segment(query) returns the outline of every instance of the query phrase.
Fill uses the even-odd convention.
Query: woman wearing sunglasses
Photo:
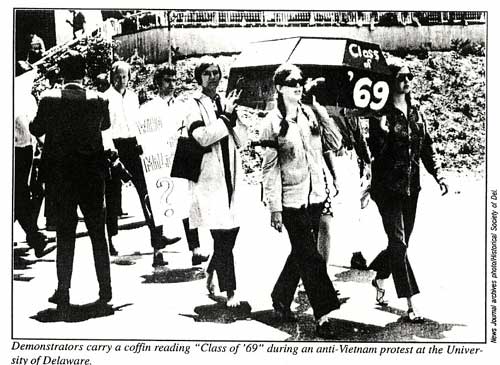
[[[320,122],[329,121],[327,110],[313,99],[312,110],[301,103],[304,81],[301,70],[296,66],[289,64],[283,64],[275,72],[273,80],[277,91],[277,104],[263,122],[261,141],[267,146],[264,152],[263,171],[263,182],[266,199],[271,212],[271,226],[281,233],[283,224],[288,232],[292,249],[271,295],[276,316],[281,321],[292,321],[296,319],[290,308],[299,280],[302,280],[317,322],[317,334],[322,337],[328,337],[332,334],[328,315],[332,311],[339,308],[340,304],[337,294],[327,273],[325,261],[317,250],[317,238],[319,221],[326,195],[323,173],[323,162],[320,128],[315,113],[319,116]],[[331,133],[337,149],[340,144],[341,136],[337,129],[331,129]]]
[[[388,246],[374,259],[369,268],[377,272],[372,284],[376,290],[376,303],[385,307],[388,303],[384,299],[384,281],[392,274],[398,298],[406,298],[408,307],[406,319],[412,322],[418,323],[423,321],[412,303],[412,297],[420,292],[407,255],[408,244],[414,224],[418,197],[420,189],[420,178],[419,165],[421,159],[427,171],[435,178],[440,187],[443,196],[449,191],[447,185],[440,173],[440,169],[436,161],[432,140],[428,132],[425,120],[412,100],[410,92],[413,75],[406,65],[390,65],[389,67],[394,78],[393,89],[382,118],[370,118],[368,143],[373,157],[372,166],[372,184],[371,197],[377,204],[388,239]]]

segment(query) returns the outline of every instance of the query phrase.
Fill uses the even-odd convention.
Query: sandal
[[[379,286],[377,283],[376,279],[373,279],[371,283],[372,283],[372,286],[376,288],[377,293],[376,294],[376,300],[377,304],[384,307],[388,305],[388,303],[385,299],[384,301],[385,290],[379,287]]]
[[[407,315],[406,320],[411,323],[419,324],[424,322],[424,318],[415,314],[413,308],[409,308],[407,312]]]

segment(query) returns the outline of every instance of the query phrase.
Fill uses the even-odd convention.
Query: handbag
[[[183,136],[179,136],[172,164],[171,172],[170,176],[189,180],[194,182],[198,181],[201,171],[201,165],[204,154],[210,151],[212,147],[203,147],[193,138],[191,133],[188,133],[188,137]],[[181,132],[184,127],[184,121],[183,124],[180,128]],[[201,101],[195,99],[199,106]],[[202,119],[203,126],[205,125]]]

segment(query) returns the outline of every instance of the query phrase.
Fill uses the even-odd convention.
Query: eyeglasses
[[[283,86],[292,87],[300,87],[304,86],[304,82],[305,83],[303,79],[293,78],[295,79],[285,79],[282,84]]]
[[[412,81],[414,77],[415,76],[411,73],[406,73],[402,74],[398,74],[396,78],[396,79],[398,82],[402,82],[406,80],[404,79],[408,79],[408,81]]]
[[[172,83],[176,81],[174,78],[163,78],[162,81],[168,83]]]
[[[216,77],[220,75],[218,74],[220,74],[218,70],[212,71],[207,70],[202,72],[202,76],[211,77]]]

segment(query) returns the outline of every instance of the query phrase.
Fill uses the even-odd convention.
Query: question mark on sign
[[[347,72],[349,79],[350,82],[353,80],[354,76],[353,70],[352,72],[351,70]]]
[[[174,213],[174,209],[173,211],[172,206],[168,200],[173,190],[174,186],[174,184],[170,177],[163,177],[158,179],[156,183],[156,187],[160,189],[165,187],[165,190],[161,196],[161,201],[163,202],[164,201],[166,205],[166,210],[165,208],[164,215],[167,217],[171,217]]]

